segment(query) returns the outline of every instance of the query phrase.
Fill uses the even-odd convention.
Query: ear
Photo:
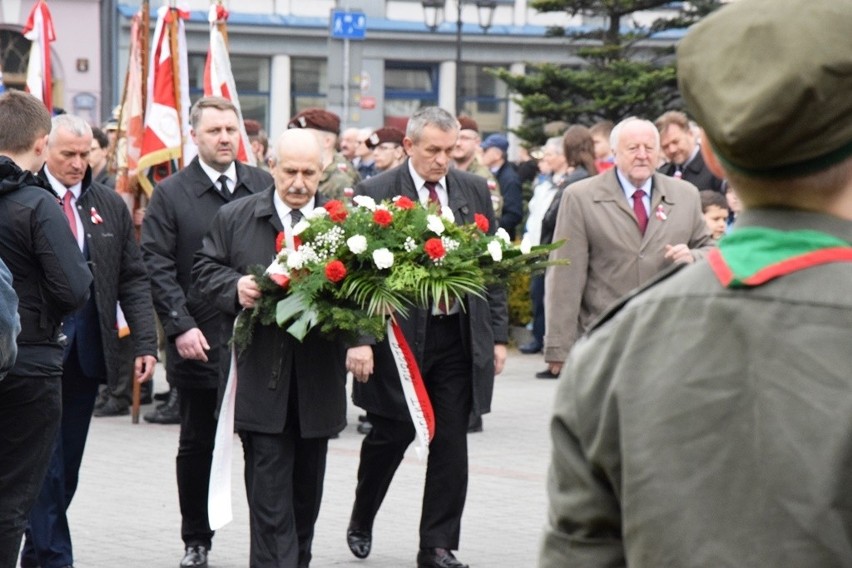
[[[711,145],[702,132],[702,139],[703,143],[700,146],[701,153],[707,167],[716,177],[723,179],[727,177],[726,173],[714,151]]]
[[[406,154],[410,155],[411,148],[412,148],[414,144],[412,140],[412,139],[407,136],[403,139],[403,146],[405,150]]]
[[[37,138],[35,142],[34,141],[33,151],[35,155],[41,157],[45,152],[47,145],[49,135],[45,134],[43,137]]]

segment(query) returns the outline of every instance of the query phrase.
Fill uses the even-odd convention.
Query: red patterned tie
[[[78,237],[76,216],[75,216],[72,203],[73,195],[70,191],[67,191],[64,198],[62,200],[62,207],[70,226],[72,232],[76,241]]]
[[[437,182],[427,181],[424,184],[424,185],[428,192],[428,203],[437,205],[440,211],[441,205],[436,188],[437,186]]]
[[[633,204],[633,209],[639,226],[640,234],[644,235],[648,222],[648,216],[643,201],[643,197],[647,194],[641,189],[636,189],[632,196]]]

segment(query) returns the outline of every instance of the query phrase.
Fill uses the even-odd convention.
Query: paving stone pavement
[[[469,436],[470,476],[467,503],[462,523],[460,560],[476,568],[535,567],[539,540],[546,513],[545,481],[550,449],[548,425],[557,380],[536,380],[533,375],[545,367],[541,355],[525,355],[511,349],[505,372],[497,380],[491,414],[484,416],[484,432]],[[127,567],[132,568],[177,567],[182,554],[180,520],[174,470],[179,427],[140,423],[133,426],[129,417],[93,418],[83,463],[79,488],[69,512],[77,568]],[[418,543],[418,523],[425,469],[411,446],[395,477],[375,524],[373,549],[369,558],[361,561],[352,556],[345,542],[345,532],[354,494],[361,436],[356,430],[359,408],[349,405],[347,427],[338,438],[330,441],[323,503],[315,534],[312,568],[338,567],[385,568],[414,567]],[[233,464],[234,521],[215,534],[209,568],[247,567],[249,543],[248,515],[242,476],[242,451],[237,441]],[[154,388],[162,391],[166,386],[163,370],[158,366]]]

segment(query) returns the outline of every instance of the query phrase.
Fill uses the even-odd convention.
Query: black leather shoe
[[[128,404],[110,396],[103,404],[95,408],[93,412],[93,416],[98,417],[102,417],[121,416],[128,415],[130,411]]]
[[[549,369],[545,369],[547,370],[537,373],[536,373],[535,377],[539,379],[558,379],[559,375],[559,374],[552,373]]]
[[[207,557],[208,553],[207,547],[200,545],[195,545],[193,546],[187,546],[186,549],[185,554],[180,563],[180,568],[186,568],[190,567],[195,568],[206,568],[208,565]]]
[[[417,568],[469,568],[469,566],[460,562],[453,554],[450,550],[441,548],[423,550],[422,548],[418,553],[417,558]]]
[[[368,557],[371,551],[372,537],[370,532],[354,529],[347,529],[347,543],[354,556],[360,559],[364,559]]]
[[[534,354],[538,353],[542,351],[542,345],[538,343],[533,341],[520,346],[518,350],[525,354]]]
[[[365,435],[370,433],[372,429],[372,424],[365,419],[365,420],[359,423],[356,429],[360,433]]]
[[[172,389],[169,400],[163,406],[159,406],[156,410],[146,413],[143,417],[146,422],[162,424],[180,424],[179,403],[179,397],[177,389]]]

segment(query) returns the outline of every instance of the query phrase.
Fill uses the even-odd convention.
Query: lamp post
[[[464,0],[456,0],[457,13],[456,24],[456,70],[455,103],[457,116],[461,114],[462,106],[462,84],[463,80],[462,59],[462,30],[463,26],[462,11]],[[429,30],[434,32],[443,22],[446,0],[421,0],[424,12],[424,21]],[[474,0],[478,11],[478,24],[485,33],[491,27],[494,11],[498,0]]]

